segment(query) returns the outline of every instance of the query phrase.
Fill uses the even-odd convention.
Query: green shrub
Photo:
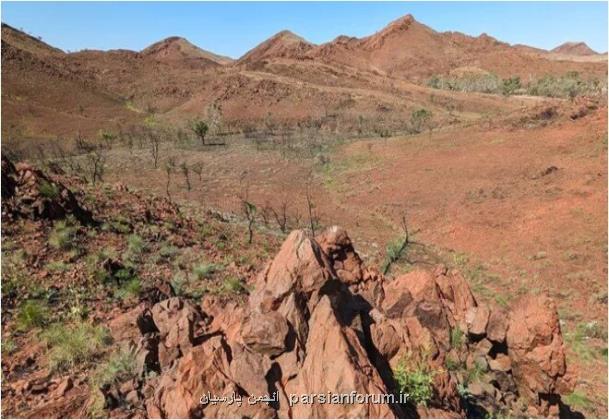
[[[120,288],[116,290],[114,294],[115,298],[122,300],[138,296],[141,290],[141,283],[138,277],[132,277],[125,281]]]
[[[604,94],[607,87],[606,82],[603,83],[596,79],[586,80],[582,80],[577,72],[571,72],[559,77],[548,75],[530,83],[527,87],[527,94],[535,96],[541,96],[567,98],[573,99],[578,96],[598,96]]]
[[[387,274],[392,264],[398,261],[401,257],[406,248],[408,240],[405,236],[404,238],[399,238],[388,244],[386,248],[386,254],[385,259],[382,266],[382,270],[383,274]]]
[[[501,92],[502,82],[496,75],[487,73],[468,73],[461,76],[448,76],[444,77],[435,75],[426,83],[432,88],[456,91],[469,92],[496,93]]]
[[[511,95],[521,92],[534,96],[540,96],[566,98],[574,98],[578,96],[605,96],[607,89],[607,82],[596,79],[583,80],[577,72],[568,72],[561,76],[546,75],[523,86],[520,78],[516,76],[501,80],[496,75],[471,73],[460,76],[443,76],[433,75],[426,84],[432,88],[468,92],[479,92],[496,94]]]
[[[448,371],[456,371],[461,369],[462,365],[462,364],[459,360],[455,360],[453,359],[449,356],[447,356],[445,360],[445,366]]]
[[[137,366],[135,356],[132,351],[125,349],[120,349],[109,356],[107,360],[99,365],[96,369],[91,378],[91,383],[98,388],[102,388],[111,384],[124,381],[125,380],[136,375],[136,370]]]
[[[394,371],[394,378],[398,386],[401,393],[405,395],[407,400],[416,405],[420,404],[425,405],[430,401],[433,395],[433,379],[434,375],[427,364],[427,360],[414,359],[411,353],[407,353],[400,361],[397,367]]]
[[[413,132],[418,133],[429,127],[430,122],[432,117],[432,112],[424,108],[415,110],[411,114],[410,123]]]
[[[221,270],[223,266],[209,263],[204,263],[198,265],[193,268],[193,274],[198,280],[203,279]]]
[[[503,79],[501,87],[502,93],[503,95],[508,96],[514,94],[517,90],[521,88],[521,82],[519,77],[515,76],[507,79]]]
[[[178,254],[179,250],[177,247],[170,245],[165,245],[159,250],[159,254],[162,258],[167,260],[168,259],[172,258]]]
[[[60,190],[59,192],[59,187],[55,184],[47,181],[43,179],[39,185],[39,191],[42,196],[46,198],[51,200],[55,199],[59,196]]]
[[[177,297],[178,296],[183,296],[185,292],[185,288],[187,281],[186,277],[181,273],[175,273],[170,283]]]
[[[103,230],[109,230],[121,234],[127,234],[131,232],[131,226],[128,219],[124,217],[120,216],[116,218],[116,219],[104,224],[102,227]]]
[[[34,327],[41,327],[46,324],[49,315],[47,306],[42,300],[28,300],[20,306],[16,317],[17,329],[22,331],[26,331]]]
[[[46,264],[46,268],[48,271],[55,272],[64,272],[68,270],[70,266],[62,261],[53,261]]]
[[[236,293],[236,294],[244,292],[247,290],[239,278],[230,276],[225,279],[222,284],[221,291],[227,293]]]
[[[67,219],[56,222],[52,230],[49,235],[49,245],[54,248],[60,250],[69,250],[74,248],[76,239],[77,232],[77,228],[73,226],[72,221]]]
[[[73,324],[56,324],[52,325],[43,333],[42,337],[49,349],[48,356],[49,366],[52,371],[69,369],[81,363],[91,361],[104,347],[110,343],[110,336],[107,330],[101,326],[95,326],[85,321],[80,321]]]
[[[90,412],[91,416],[96,418],[105,417],[103,413],[105,402],[105,398],[101,390],[118,383],[124,382],[132,378],[137,378],[137,365],[135,356],[132,351],[125,349],[120,349],[109,356],[107,360],[97,366],[89,381],[92,389],[94,393],[93,402],[90,408]]]
[[[451,347],[457,349],[461,347],[465,342],[465,336],[463,332],[459,327],[460,326],[456,326],[455,328],[451,330],[451,334],[450,339]]]
[[[12,353],[17,347],[17,345],[14,340],[10,338],[7,338],[2,340],[2,342],[1,346],[2,350],[1,351],[2,355],[7,355]]]
[[[487,372],[486,368],[477,361],[475,361],[473,366],[466,372],[466,376],[465,380],[466,384],[469,384],[478,380]]]
[[[133,234],[128,237],[127,242],[128,243],[127,252],[132,255],[139,255],[146,249],[146,245],[144,240],[140,236]]]
[[[575,390],[574,392],[570,394],[563,397],[563,401],[569,406],[578,409],[586,409],[592,406],[592,401],[583,393],[579,391]]]

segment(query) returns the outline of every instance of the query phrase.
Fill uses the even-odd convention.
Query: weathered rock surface
[[[25,217],[33,219],[63,219],[70,214],[82,223],[88,224],[93,221],[91,212],[78,202],[73,193],[61,183],[50,178],[41,171],[25,163],[14,165],[6,157],[2,155],[2,215]]]
[[[510,314],[506,340],[512,362],[513,375],[519,390],[520,394],[541,405],[544,410],[551,396],[557,394],[563,394],[571,392],[574,384],[567,374],[565,354],[558,316],[554,302],[546,296],[528,296],[521,300]],[[542,416],[547,413],[542,411]]]
[[[313,240],[302,231],[291,232],[277,255],[257,277],[248,303],[240,304],[206,296],[199,307],[174,297],[129,315],[116,322],[116,334],[134,340],[124,329],[131,325],[140,336],[138,355],[159,361],[160,376],[146,382],[145,404],[148,417],[268,417],[303,418],[439,416],[448,417],[482,416],[506,410],[516,414],[556,415],[560,393],[570,390],[556,308],[548,298],[531,298],[518,305],[509,314],[477,303],[466,281],[459,274],[440,267],[433,272],[417,270],[390,280],[364,265],[344,230],[333,226]],[[430,398],[423,405],[409,399],[403,404],[386,400],[376,404],[370,397],[400,392],[394,374],[403,361],[416,357],[432,378]],[[327,404],[321,398],[351,395],[369,396],[367,400]],[[533,405],[529,413],[518,411],[520,397],[525,397]],[[267,395],[272,401],[249,403],[248,399]],[[143,369],[153,369],[148,361]],[[145,322],[147,315],[154,328]]]

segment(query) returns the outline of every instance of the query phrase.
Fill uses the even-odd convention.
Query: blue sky
[[[567,41],[583,41],[599,52],[607,51],[607,2],[601,2],[400,2],[313,2],[220,3],[168,2],[88,2],[13,2],[3,1],[1,7],[2,21],[42,38],[52,45],[66,50],[122,48],[140,50],[152,43],[169,36],[183,36],[200,47],[221,54],[237,57],[280,30],[289,29],[314,43],[324,43],[341,34],[360,37],[373,33],[400,16],[410,13],[419,21],[439,31],[453,30],[476,36],[484,32],[506,42],[519,43],[549,49]]]

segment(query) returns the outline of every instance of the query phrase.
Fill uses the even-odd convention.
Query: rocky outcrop
[[[561,393],[570,390],[561,335],[555,308],[547,297],[529,297],[509,313],[477,303],[462,275],[439,266],[434,272],[417,270],[390,280],[363,264],[344,229],[332,227],[314,239],[299,231],[291,232],[276,256],[256,278],[248,303],[238,304],[207,295],[198,307],[176,297],[165,300],[116,325],[135,325],[141,340],[137,350],[159,364],[148,366],[161,374],[146,382],[145,403],[148,417],[267,417],[304,418],[373,417],[377,418],[482,416],[505,412],[520,416],[556,416]],[[121,330],[121,336],[137,339]]]
[[[61,183],[48,177],[41,171],[25,163],[13,165],[8,158],[2,155],[2,215],[10,217],[25,217],[33,219],[62,219],[69,215],[73,216],[83,224],[90,224],[93,220],[91,212],[78,202],[73,193]]]

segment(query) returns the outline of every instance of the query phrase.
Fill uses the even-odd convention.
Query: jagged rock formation
[[[82,223],[88,224],[93,221],[91,212],[78,202],[73,193],[61,183],[50,178],[41,171],[25,163],[14,164],[6,157],[2,155],[2,215],[9,217],[28,217],[34,219],[62,219],[69,215],[73,216]]]
[[[505,412],[520,416],[557,416],[560,408],[560,394],[571,390],[556,309],[549,298],[529,296],[509,313],[477,303],[466,281],[456,272],[440,267],[433,272],[418,270],[390,280],[363,264],[344,229],[332,227],[314,239],[302,231],[291,232],[276,256],[258,276],[247,304],[227,303],[215,296],[206,296],[199,307],[177,297],[140,307],[120,317],[112,330],[116,336],[131,337],[143,370],[153,370],[160,374],[142,385],[139,396],[144,401],[148,417],[319,417],[445,417],[482,416]],[[430,377],[430,394],[424,401],[412,398],[413,391],[395,373],[415,365]],[[412,395],[403,401],[365,401],[324,404],[320,396],[396,394],[400,392]],[[266,394],[277,396],[271,403],[249,404],[248,398]],[[208,397],[238,396],[244,403],[211,402]]]

